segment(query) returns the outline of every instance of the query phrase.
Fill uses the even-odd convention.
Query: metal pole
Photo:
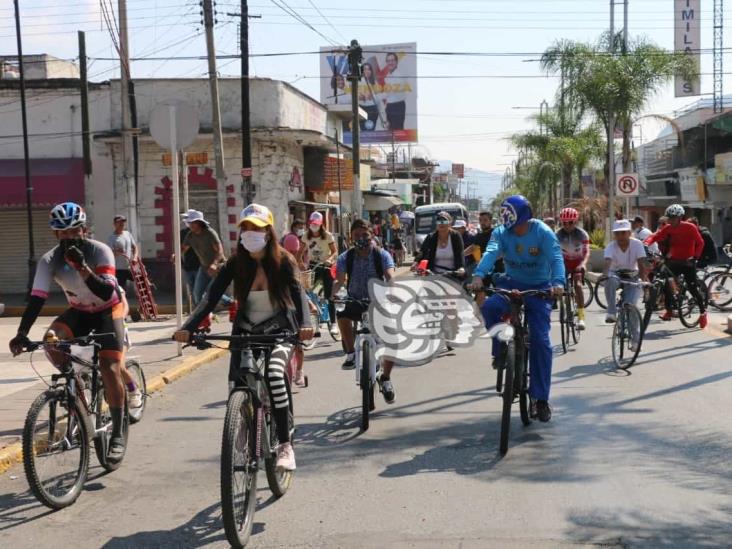
[[[179,155],[180,157],[181,174],[180,178],[182,185],[183,209],[186,213],[189,209],[189,200],[188,177],[188,168],[186,158],[186,154],[184,150],[181,150]]]
[[[623,54],[627,54],[628,48],[628,18],[629,0],[624,0],[624,16],[623,39]]]
[[[182,324],[182,274],[180,228],[180,219],[179,179],[178,160],[179,152],[177,148],[176,131],[176,118],[177,114],[175,105],[170,105],[169,109],[171,144],[171,177],[173,185],[173,209],[172,213],[174,250],[176,261],[174,262],[176,318],[176,326],[179,331]],[[182,345],[179,341],[177,344],[177,352],[178,356],[182,356]]]
[[[132,140],[130,116],[129,84],[130,80],[129,49],[126,0],[118,0],[119,34],[120,76],[120,101],[122,144],[122,170],[123,186],[125,195],[127,215],[130,229],[138,238],[141,236],[136,207],[137,198],[131,164],[133,159]]]
[[[28,137],[25,82],[19,7],[18,0],[14,0],[17,45],[19,72],[21,103],[21,111],[24,157],[24,164],[26,191],[26,204],[29,246],[28,265],[27,297],[30,296],[33,281],[35,274],[35,251],[33,230],[32,207],[32,198],[33,190],[31,179]]]
[[[340,160],[339,133],[337,127],[335,132],[336,146],[336,170],[338,187],[339,205],[339,226],[341,237],[346,237],[346,231],[344,225],[343,203],[342,196],[341,165]]]
[[[82,151],[84,166],[84,173],[89,176],[92,172],[92,167],[90,153],[90,133],[88,91],[87,60],[86,53],[85,34],[82,30],[78,32],[79,52],[80,77],[81,113],[82,141]]]
[[[615,184],[614,143],[615,115],[611,110],[608,114],[607,145],[608,177],[608,216],[606,226],[606,241],[609,241],[612,234],[612,228],[614,217]],[[615,34],[614,23],[614,0],[610,0],[610,53],[614,53]]]
[[[351,84],[352,118],[352,142],[353,176],[352,211],[353,219],[357,219],[361,217],[362,211],[362,197],[360,185],[360,124],[358,94],[358,87],[361,75],[361,66],[362,50],[357,40],[352,40],[349,51],[349,62],[350,66],[349,77]]]
[[[215,175],[217,182],[217,207],[219,234],[225,249],[228,249],[229,238],[226,193],[226,177],[224,163],[223,141],[220,114],[219,95],[214,36],[214,24],[212,0],[203,0],[204,21],[208,62],[208,68],[211,100],[213,144],[215,159]]]
[[[241,52],[241,120],[242,142],[242,168],[252,168],[251,137],[250,102],[249,63],[248,32],[248,7],[247,0],[241,0],[240,46]],[[254,200],[254,192],[251,175],[243,175],[242,179],[245,201],[246,205],[250,203]]]

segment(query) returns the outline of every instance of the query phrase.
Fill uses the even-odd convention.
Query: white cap
[[[204,215],[201,211],[190,209],[184,214],[182,214],[182,219],[186,225],[190,225],[193,221],[200,221],[209,226],[209,222],[204,219]]]
[[[626,219],[621,219],[623,220],[618,220],[614,222],[613,227],[613,232],[627,231],[631,231],[631,222]]]
[[[466,228],[467,226],[467,224],[465,220],[461,219],[458,219],[454,222],[453,227],[454,228]]]

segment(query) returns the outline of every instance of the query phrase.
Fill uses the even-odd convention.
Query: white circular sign
[[[628,174],[619,174],[617,180],[617,190],[619,196],[634,196],[638,195],[639,185],[637,174],[630,173]]]
[[[198,113],[195,108],[185,101],[174,99],[169,99],[157,104],[150,113],[149,122],[151,136],[164,149],[171,149],[171,116],[175,116],[175,141],[178,150],[184,149],[193,143],[199,133],[199,122]]]

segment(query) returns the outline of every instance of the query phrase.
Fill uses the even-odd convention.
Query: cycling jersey
[[[666,255],[668,259],[679,261],[685,261],[691,258],[700,258],[704,248],[704,241],[699,231],[696,226],[689,222],[681,221],[678,225],[674,227],[668,224],[645,240],[645,244],[649,245],[655,242],[664,242],[667,237],[670,241]]]
[[[80,311],[91,313],[103,311],[121,302],[120,294],[116,290],[106,301],[95,295],[79,273],[67,264],[64,258],[64,253],[60,246],[56,246],[42,257],[38,263],[33,284],[31,295],[46,299],[49,292],[51,281],[54,280],[64,292],[71,307]],[[79,246],[91,270],[101,278],[104,282],[117,288],[117,282],[115,276],[115,260],[112,250],[105,244],[95,240],[85,239]]]
[[[574,270],[582,264],[589,255],[590,245],[589,235],[581,228],[575,227],[572,231],[568,231],[561,227],[556,233],[561,249],[566,269],[569,270]]]
[[[482,260],[474,271],[473,275],[483,278],[492,272],[495,262],[501,255],[504,259],[506,274],[511,278],[524,284],[562,287],[565,282],[565,268],[559,243],[555,235],[549,227],[537,220],[531,219],[529,223],[529,230],[524,236],[518,236],[512,231],[507,231],[504,225],[494,229]]]

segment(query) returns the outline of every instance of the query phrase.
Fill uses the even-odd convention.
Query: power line
[[[349,41],[345,37],[330,21],[323,13],[315,4],[312,0],[308,0],[311,5],[329,26],[343,39],[344,43],[346,43]]]
[[[279,0],[283,3],[280,4],[277,0],[271,0],[276,6],[299,22],[312,30],[332,45],[337,46],[337,42],[333,40],[321,32],[306,20],[286,3],[285,0]]]

